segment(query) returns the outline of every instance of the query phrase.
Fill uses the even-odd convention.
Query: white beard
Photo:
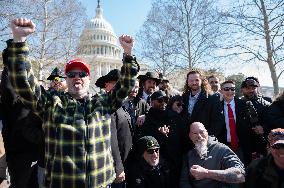
[[[203,159],[207,157],[208,148],[207,146],[207,142],[205,141],[198,141],[200,142],[196,142],[195,145],[195,149],[200,158]]]
[[[72,87],[68,87],[68,92],[73,98],[77,99],[81,99],[85,97],[87,95],[88,95],[89,86],[89,82],[85,82],[83,85],[83,88],[82,89],[78,91]]]

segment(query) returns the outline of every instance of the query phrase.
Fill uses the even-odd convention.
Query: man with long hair
[[[184,114],[186,115],[189,122],[190,123],[198,121],[203,123],[208,131],[210,135],[214,135],[218,137],[222,130],[223,124],[221,110],[219,103],[219,98],[214,95],[208,82],[206,78],[202,75],[200,71],[196,70],[192,70],[188,72],[187,77],[184,88],[183,95],[184,105],[185,103]]]

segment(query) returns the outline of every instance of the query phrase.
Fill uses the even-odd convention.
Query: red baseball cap
[[[90,75],[90,65],[83,60],[81,59],[74,59],[72,60],[71,60],[66,64],[65,69],[65,74],[69,72],[72,68],[77,67],[81,68],[88,73],[89,77]]]

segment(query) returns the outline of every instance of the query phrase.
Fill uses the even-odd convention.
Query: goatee
[[[207,143],[206,141],[198,141],[200,142],[196,142],[195,145],[195,149],[200,158],[203,159],[207,157],[208,150]]]

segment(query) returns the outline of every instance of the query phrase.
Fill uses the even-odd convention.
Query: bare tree
[[[51,65],[65,61],[74,55],[75,55],[78,39],[84,25],[84,21],[86,17],[85,10],[78,0],[16,0],[4,0],[5,2],[9,2],[10,18],[21,16],[27,17],[33,20],[36,25],[36,31],[30,39],[31,57],[35,59],[39,64],[39,79],[42,79],[44,69]]]
[[[172,27],[173,27],[176,33],[179,37],[180,41],[177,49],[179,50],[178,54],[187,62],[187,68],[191,69],[199,64],[205,65],[212,62],[215,55],[214,51],[218,49],[218,43],[221,39],[222,33],[220,32],[219,17],[216,5],[216,1],[212,0],[173,0],[174,5],[178,11],[177,12],[177,17],[179,18],[179,22],[173,23]]]
[[[176,46],[176,36],[172,27],[171,26],[171,22],[176,22],[177,17],[167,16],[172,14],[172,12],[175,11],[174,7],[160,2],[154,2],[151,9],[148,14],[147,18],[138,34],[137,33],[138,44],[140,44],[141,54],[143,58],[152,62],[155,64],[154,66],[157,72],[163,73],[163,75],[166,75],[174,69],[176,64],[176,53],[177,55]]]
[[[223,24],[231,26],[228,39],[230,40],[226,45],[227,54],[235,56],[243,61],[253,63],[262,62],[268,65],[273,83],[274,91],[275,96],[279,93],[279,86],[278,81],[284,70],[283,61],[283,44],[284,22],[284,0],[255,0],[251,1],[245,0],[243,1],[237,1],[236,5],[232,6],[232,9],[222,12],[222,14],[225,18]]]
[[[152,4],[152,8],[148,15],[147,19],[139,33],[138,40],[142,45],[142,56],[154,62],[162,71],[160,72],[171,72],[172,68],[192,69],[192,68],[202,64],[207,65],[212,62],[213,56],[215,56],[214,52],[218,47],[218,41],[221,35],[218,23],[219,15],[216,10],[215,1],[213,0],[154,0]]]

